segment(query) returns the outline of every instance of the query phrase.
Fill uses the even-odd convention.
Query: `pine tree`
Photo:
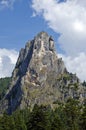
[[[46,113],[46,107],[40,106],[40,107],[37,105],[35,105],[31,114],[30,117],[29,121],[27,125],[28,126],[28,130],[50,130],[49,125],[50,127],[49,121],[47,117],[48,115]]]

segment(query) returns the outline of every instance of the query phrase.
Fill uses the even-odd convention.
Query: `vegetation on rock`
[[[8,88],[9,90],[9,86],[11,79],[10,77],[6,77],[4,78],[0,78],[0,100],[3,98],[7,91]]]

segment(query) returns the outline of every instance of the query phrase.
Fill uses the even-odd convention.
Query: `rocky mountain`
[[[10,86],[7,93],[3,99],[0,104],[0,111],[1,113],[6,110],[9,113],[11,113],[17,109],[17,108],[22,109],[27,108],[25,107],[31,108],[36,104],[41,105],[41,104],[45,105],[49,105],[53,108],[55,107],[58,102],[62,102],[66,101],[69,97],[80,99],[82,102],[86,96],[86,87],[82,86],[82,85],[76,75],[72,74],[69,73],[66,68],[63,61],[62,62],[62,58],[58,58],[54,46],[54,41],[51,35],[50,37],[46,32],[41,32],[32,40],[27,42],[27,43],[24,49],[21,49],[15,68],[12,74],[12,80],[10,84]]]

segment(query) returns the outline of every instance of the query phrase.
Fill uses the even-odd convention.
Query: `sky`
[[[45,31],[49,33],[49,35],[52,35],[55,41],[55,45],[57,53],[59,57],[62,57],[69,72],[76,73],[78,77],[79,77],[81,81],[86,80],[86,68],[85,70],[86,64],[86,0],[0,0],[0,77],[2,77],[11,76],[11,75],[16,63],[20,49],[24,47],[26,42],[29,40],[33,39],[36,34],[41,31]]]

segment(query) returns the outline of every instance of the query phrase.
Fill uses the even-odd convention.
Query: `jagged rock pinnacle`
[[[40,49],[40,53],[42,51],[50,51],[48,50],[54,51],[54,41],[52,37],[50,36],[45,32],[42,32],[38,33],[34,40],[35,42],[34,43],[35,47],[33,47],[39,51]]]
[[[10,87],[7,93],[2,101],[2,103],[0,103],[0,111],[5,111],[5,110],[9,113],[11,113],[17,109],[18,108],[22,109],[26,107],[30,108],[34,106],[34,104],[38,104],[41,105],[41,104],[45,105],[49,105],[53,106],[53,102],[54,102],[59,99],[63,100],[62,94],[61,91],[62,91],[60,87],[62,86],[60,82],[57,82],[57,78],[65,73],[68,73],[62,60],[63,59],[59,59],[55,51],[54,45],[54,41],[52,37],[50,36],[45,32],[41,32],[37,34],[37,36],[32,40],[27,42],[25,48],[20,50],[19,56],[14,70],[12,74],[12,79]],[[77,78],[75,76],[74,78],[74,82],[77,82]]]
[[[42,104],[46,104],[50,100],[48,96],[47,98],[47,92],[49,91],[53,91],[52,88],[53,85],[55,80],[58,75],[64,73],[64,72],[66,69],[62,60],[58,58],[54,48],[54,41],[52,37],[50,36],[45,32],[41,32],[37,34],[37,36],[32,40],[27,42],[25,48],[23,49],[21,49],[16,65],[14,70],[12,74],[12,80],[10,88],[8,92],[5,97],[5,102],[7,102],[7,109],[8,113],[9,113],[13,112],[16,108],[20,107],[22,109],[25,107],[29,107],[35,104],[35,103]],[[53,102],[55,97],[50,96],[51,98],[51,102]]]
[[[27,42],[27,43],[24,49],[21,49],[15,68],[13,72],[12,77],[11,88],[10,86],[11,91],[7,93],[7,99],[10,105],[9,104],[8,107],[8,111],[14,111],[19,105],[20,107],[21,108],[28,107],[33,104],[38,103],[38,104],[45,103],[46,103],[48,99],[44,98],[44,96],[43,94],[42,96],[40,91],[43,91],[44,94],[45,93],[45,87],[47,92],[48,87],[52,87],[54,83],[55,78],[60,74],[64,73],[64,72],[66,69],[62,60],[58,58],[54,48],[54,41],[52,37],[50,36],[45,32],[41,32],[37,34],[37,36],[31,41]],[[34,96],[33,96],[32,91],[34,91]],[[51,80],[53,77],[53,81]],[[43,89],[44,89],[44,90],[40,90]],[[36,96],[39,95],[38,97]],[[37,92],[38,90],[38,94]],[[10,109],[9,107],[10,106]]]

